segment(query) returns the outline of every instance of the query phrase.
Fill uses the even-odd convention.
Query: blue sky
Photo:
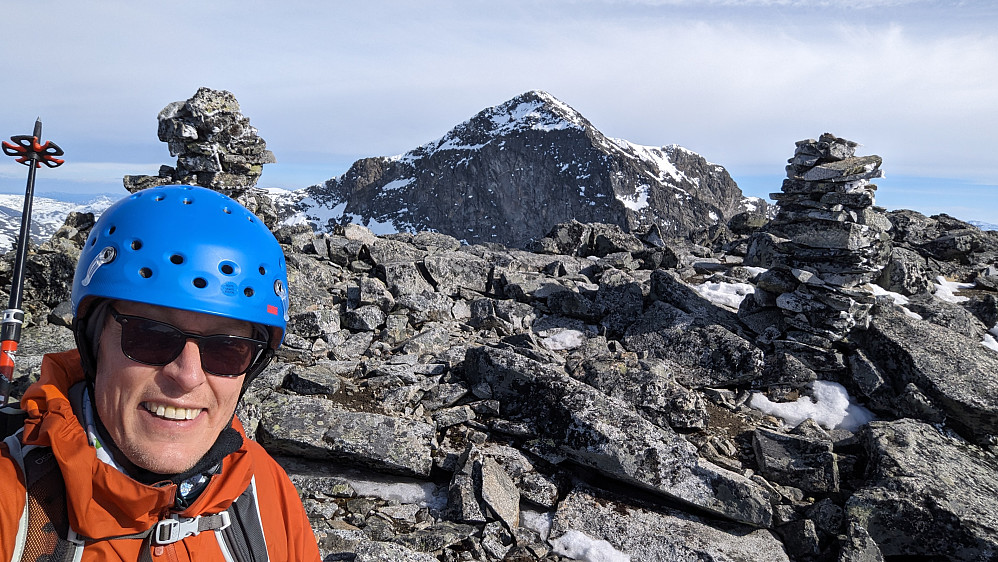
[[[54,0],[4,5],[0,28],[6,50],[0,64],[5,96],[0,108],[0,137],[29,133],[37,115],[45,122],[44,136],[66,149],[67,165],[39,173],[37,192],[124,193],[119,179],[125,174],[155,173],[159,165],[175,163],[156,135],[156,114],[168,103],[189,98],[201,85],[231,91],[280,162],[266,166],[260,185],[298,189],[340,174],[358,157],[399,154],[439,137],[480,110],[532,89],[545,90],[577,109],[605,134],[646,145],[680,144],[727,168],[746,194],[764,196],[778,190],[795,141],[830,132],[861,143],[859,154],[880,154],[887,178],[878,181],[878,205],[998,223],[998,162],[993,141],[998,119],[998,4],[990,1],[870,0],[578,0],[382,2],[178,0],[168,2]],[[25,169],[8,158],[0,162],[0,192],[23,192]]]

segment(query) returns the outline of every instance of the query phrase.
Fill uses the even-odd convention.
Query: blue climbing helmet
[[[205,188],[186,185],[168,185],[141,190],[115,203],[104,212],[94,226],[81,253],[73,281],[72,296],[73,313],[77,320],[88,313],[87,308],[93,299],[121,299],[232,318],[266,326],[270,332],[270,350],[276,350],[283,340],[288,318],[288,298],[285,256],[278,242],[263,222],[239,203],[223,194]]]

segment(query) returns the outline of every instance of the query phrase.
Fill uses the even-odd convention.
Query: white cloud
[[[71,165],[65,165],[51,169],[43,167],[36,172],[36,186],[45,183],[76,182],[85,183],[115,183],[121,187],[123,175],[136,175],[141,174],[154,175],[158,174],[159,164],[146,164],[103,162],[75,162]],[[27,177],[27,167],[11,162],[0,162],[0,178],[4,179],[5,188],[9,180],[20,180],[22,188]]]
[[[149,161],[149,143],[155,143],[156,113],[169,102],[186,99],[201,85],[232,91],[283,166],[303,161],[299,153],[315,155],[309,165],[329,163],[327,178],[342,172],[352,157],[398,154],[434,139],[478,111],[531,89],[545,89],[577,109],[608,135],[648,146],[679,143],[738,173],[780,173],[796,141],[829,131],[864,144],[865,153],[881,154],[887,175],[928,175],[998,183],[998,165],[991,153],[990,131],[998,128],[998,17],[990,2],[941,3],[924,0],[702,0],[431,2],[332,3],[315,1],[134,3],[121,1],[90,3],[53,0],[40,18],[31,4],[6,5],[0,31],[8,45],[29,45],[44,37],[45,64],[23,64],[16,56],[0,59],[5,82],[31,95],[0,107],[0,125],[17,133],[41,114],[50,133],[76,161],[108,159],[91,151],[82,160],[78,146],[145,146],[143,156],[121,159]]]
[[[689,7],[747,7],[764,8],[775,7],[798,8],[833,8],[866,9],[905,6],[919,4],[929,4],[936,0],[618,0],[612,3],[658,6]]]

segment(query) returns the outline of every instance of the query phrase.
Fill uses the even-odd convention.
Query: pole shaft
[[[28,172],[20,229],[7,310],[3,314],[3,321],[0,329],[0,379],[4,379],[0,383],[0,405],[6,406],[8,402],[15,364],[15,359],[23,323],[23,311],[19,310],[22,303],[25,266],[30,240],[30,224],[36,171],[41,157],[38,152],[32,151],[27,162]],[[40,145],[42,128],[41,120],[37,118],[33,133],[33,147]]]
[[[30,241],[30,227],[36,168],[37,158],[32,158],[29,162],[29,170],[22,213],[19,237],[19,243],[12,274],[12,286],[7,309],[19,309],[22,304],[25,264],[28,248]]]

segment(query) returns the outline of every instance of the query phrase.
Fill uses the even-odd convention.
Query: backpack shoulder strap
[[[22,428],[24,422],[27,417],[27,413],[14,405],[8,405],[0,408],[0,439],[4,439],[9,436],[13,435]]]
[[[230,514],[231,524],[226,528],[216,532],[216,537],[228,561],[264,562],[269,560],[256,491],[255,476],[248,487],[227,510]]]
[[[29,500],[26,486],[24,507],[18,523],[17,533],[14,539],[14,545],[13,554],[10,562],[18,562],[22,557],[25,547],[28,529],[28,512]],[[20,439],[20,433],[16,433],[5,437],[4,442],[8,449],[10,456],[18,465],[21,474],[25,475],[24,465],[24,461]],[[7,416],[0,415],[0,419]]]
[[[22,446],[20,442],[21,431],[4,439],[12,456],[18,464],[24,477],[26,489],[25,506],[19,524],[12,561],[78,561],[82,555],[83,543],[69,540],[72,534],[68,521],[68,515],[65,500],[65,484],[54,456],[48,447]]]

